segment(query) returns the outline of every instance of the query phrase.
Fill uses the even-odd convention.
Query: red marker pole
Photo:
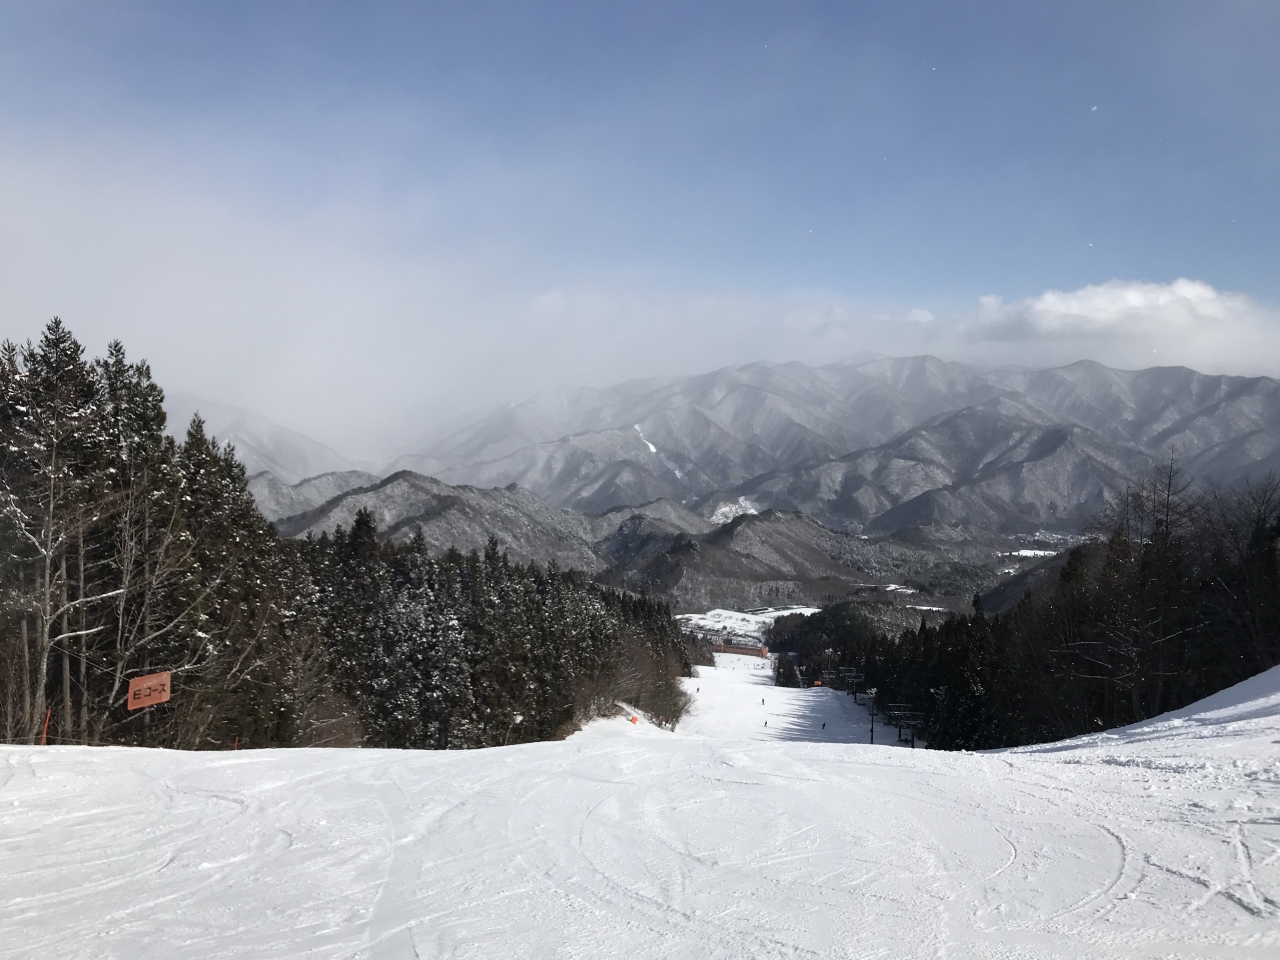
[[[233,750],[238,750],[238,742],[239,738],[237,734],[234,739]]]
[[[44,722],[41,740],[41,746],[45,745],[46,741],[47,733],[51,715],[51,707],[47,709],[45,722]]]

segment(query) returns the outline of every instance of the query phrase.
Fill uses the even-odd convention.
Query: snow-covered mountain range
[[[319,533],[350,522],[361,507],[370,510],[387,536],[408,537],[419,529],[435,549],[481,547],[492,535],[518,559],[553,560],[613,583],[662,595],[681,608],[814,602],[905,577],[935,598],[966,597],[991,586],[990,575],[1017,538],[1071,535],[1095,517],[1131,482],[1174,453],[1192,476],[1230,482],[1280,465],[1280,382],[1266,378],[1208,376],[1180,367],[1121,372],[1089,361],[1042,371],[984,371],[925,356],[811,367],[796,363],[728,368],[700,376],[634,381],[606,389],[558,389],[494,411],[396,463],[386,477],[360,470],[328,449],[243,412],[210,420],[214,433],[232,439],[255,473],[250,485],[261,509],[285,536]]]
[[[931,517],[1015,528],[1071,528],[1151,464],[1176,453],[1191,475],[1230,480],[1280,464],[1280,382],[1262,377],[1210,376],[1177,366],[1125,372],[1090,361],[1039,371],[983,370],[927,356],[810,367],[799,363],[745,365],[696,376],[633,381],[605,389],[562,388],[494,410],[443,439],[398,459],[392,467],[430,474],[448,483],[498,487],[515,483],[554,504],[593,513],[668,497],[709,516],[773,507],[798,509],[832,524],[888,527]]]

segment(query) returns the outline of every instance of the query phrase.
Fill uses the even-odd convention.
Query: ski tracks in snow
[[[732,736],[716,737],[718,717],[704,708],[691,736],[606,720],[597,733],[563,742],[464,752],[297,750],[212,755],[101,748],[0,747],[0,959],[125,960],[156,951],[179,960],[218,958],[624,960],[1053,958],[1276,957],[1280,946],[1280,692],[1217,720],[1192,718],[1047,747],[974,755],[804,740],[824,732],[797,712],[812,704],[838,742],[856,734],[856,717],[820,695],[779,701],[747,670],[702,680]],[[761,708],[792,717],[785,740],[753,742]]]

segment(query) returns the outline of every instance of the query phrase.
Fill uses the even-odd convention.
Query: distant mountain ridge
[[[798,363],[744,365],[695,376],[636,380],[603,389],[567,388],[548,391],[477,418],[438,442],[398,461],[402,472],[434,477],[440,488],[509,488],[553,507],[593,516],[664,501],[717,526],[738,515],[776,510],[800,512],[835,530],[881,534],[920,524],[962,525],[1005,534],[1078,530],[1137,478],[1174,453],[1191,477],[1227,482],[1280,466],[1280,383],[1271,379],[1205,375],[1182,367],[1120,371],[1089,361],[1037,371],[983,370],[930,357],[886,358],[813,367]],[[297,517],[351,491],[383,482],[323,446],[240,410],[214,407],[211,431],[234,443],[254,473],[252,492],[272,519]],[[402,505],[385,513],[388,526],[429,511],[427,488],[402,478],[390,487],[406,494]],[[494,500],[473,516],[498,508]]]
[[[929,368],[899,371],[891,367],[878,379],[860,371],[896,361],[874,361],[858,366],[811,367],[798,363],[745,365],[691,377],[631,381],[605,390],[569,389],[548,390],[525,402],[496,410],[430,448],[397,461],[397,465],[428,470],[447,482],[501,485],[515,481],[553,502],[585,511],[661,497],[689,501],[805,458],[839,456],[857,448],[882,441],[938,413],[994,396],[997,388],[973,381],[958,369],[930,359]]]
[[[885,443],[832,460],[811,460],[760,476],[702,502],[703,511],[723,515],[725,507],[798,510],[834,528],[890,532],[907,525],[931,522],[969,525],[1009,533],[1030,533],[1039,530],[1078,530],[1115,500],[1129,481],[1150,470],[1157,463],[1151,455],[1130,446],[1108,443],[1084,427],[1032,421],[1002,399],[939,416]]]
[[[1018,529],[1070,529],[1155,461],[1176,453],[1190,475],[1228,481],[1280,465],[1280,382],[1268,378],[1207,375],[1176,366],[1124,372],[1090,361],[1038,371],[985,370],[926,357],[880,359],[815,367],[797,363],[744,365],[695,376],[638,380],[603,389],[554,389],[486,414],[446,438],[395,462],[453,484],[518,485],[557,505],[591,513],[666,498],[722,519],[735,510],[798,509],[831,524],[877,529],[929,518]]]

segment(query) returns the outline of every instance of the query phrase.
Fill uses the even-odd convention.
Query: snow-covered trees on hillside
[[[379,544],[371,517],[362,510],[349,529],[298,544],[318,586],[311,609],[332,645],[336,676],[343,694],[356,704],[370,744],[439,748],[488,746],[549,738],[621,701],[671,723],[680,717],[686,700],[676,679],[690,670],[681,635],[666,606],[590,585],[556,568],[512,563],[492,539],[483,555],[452,552],[433,560],[420,537],[404,545]]]
[[[853,604],[838,604],[804,621],[770,644],[798,650],[803,664],[856,667],[878,691],[877,702],[908,704],[925,715],[920,731],[933,748],[980,749],[1053,740],[1141,721],[1187,705],[1280,663],[1280,483],[1269,477],[1229,491],[1192,491],[1172,464],[1131,488],[1094,538],[1072,551],[1056,583],[999,617],[987,617],[976,600],[974,613],[888,639],[861,617]]]
[[[125,742],[194,747],[216,742],[220,727],[243,729],[246,718],[266,702],[250,690],[271,669],[282,597],[273,569],[274,534],[255,511],[234,453],[207,438],[197,418],[180,445],[164,434],[163,395],[145,363],[128,363],[122,345],[113,342],[106,357],[91,363],[67,328],[55,318],[36,343],[0,348],[0,613],[0,674],[5,739],[84,743]],[[153,671],[171,671],[174,694],[171,704],[131,714],[124,707],[129,679]]]
[[[35,343],[0,345],[0,737],[7,742],[122,743],[189,748],[340,742],[422,747],[473,746],[542,738],[620,698],[670,720],[678,717],[683,699],[675,678],[688,668],[679,633],[667,608],[584,584],[571,574],[511,564],[493,543],[484,555],[429,557],[421,539],[399,549],[381,546],[367,514],[336,537],[307,542],[281,542],[257,510],[235,451],[210,438],[197,415],[179,444],[166,435],[162,392],[145,363],[129,363],[119,342],[92,363],[68,329],[55,318]],[[172,674],[172,700],[137,712],[125,709],[130,679],[161,670]]]

